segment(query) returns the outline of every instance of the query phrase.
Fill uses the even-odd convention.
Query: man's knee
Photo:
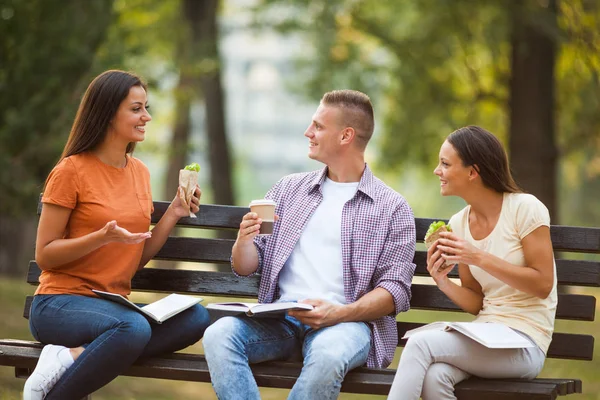
[[[306,355],[305,364],[305,368],[313,368],[316,372],[315,379],[326,379],[342,380],[348,371],[365,363],[370,349],[370,335],[363,335],[357,334],[341,338],[337,336],[333,342],[331,337],[317,337],[311,344],[309,352]]]
[[[323,383],[328,384],[336,381],[341,382],[344,378],[350,368],[350,361],[345,357],[343,357],[333,349],[327,349],[314,352],[309,357],[304,360],[304,364],[303,373],[308,373],[310,380],[316,384]]]
[[[235,332],[237,332],[239,325],[238,318],[227,316],[219,319],[212,324],[205,330],[203,340],[203,345],[206,356],[209,357],[211,353],[217,352],[232,338],[235,336]]]

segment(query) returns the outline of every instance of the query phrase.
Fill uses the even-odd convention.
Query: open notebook
[[[175,315],[185,310],[202,301],[202,298],[178,294],[173,293],[161,299],[147,305],[140,307],[123,296],[118,294],[96,290],[91,290],[102,298],[116,302],[137,311],[149,318],[153,321],[160,324]]]
[[[257,316],[261,315],[266,316],[275,316],[279,315],[283,316],[288,310],[312,310],[313,306],[308,304],[293,302],[258,303],[225,302],[226,303],[212,303],[207,305],[206,308],[216,310],[244,313],[249,316]]]
[[[454,330],[468,337],[489,348],[521,348],[534,347],[535,345],[529,340],[505,325],[494,323],[460,322],[435,322],[424,326],[407,331],[402,339],[409,338],[416,333],[428,330],[444,330],[449,331]]]

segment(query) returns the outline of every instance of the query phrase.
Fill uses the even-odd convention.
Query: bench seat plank
[[[563,394],[574,393],[576,389],[581,387],[580,381],[564,379],[558,380],[541,379],[532,381],[512,380],[488,380],[473,378],[457,385],[456,392],[460,400],[468,400],[476,398],[503,399],[554,399],[558,393]],[[210,382],[210,377],[204,356],[195,354],[176,353],[158,357],[149,358],[135,363],[124,375],[130,376],[203,382]],[[347,375],[342,386],[343,392],[383,394],[388,394],[395,372],[391,369],[379,369],[357,368]],[[36,365],[42,346],[37,342],[14,340],[0,340],[0,365],[10,366],[18,368],[21,375],[25,375],[26,370],[32,370]],[[283,388],[291,388],[300,374],[301,364],[292,362],[268,362],[254,365],[252,369],[259,386],[265,386]]]

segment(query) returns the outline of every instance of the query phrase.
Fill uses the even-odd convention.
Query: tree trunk
[[[202,65],[199,83],[199,88],[204,96],[206,115],[206,127],[210,167],[210,181],[213,192],[213,201],[217,204],[234,205],[234,199],[231,166],[231,160],[225,125],[224,97],[220,79],[221,65],[218,49],[217,15],[219,0],[185,0],[184,7],[192,32],[194,53],[191,58],[197,60],[201,60]],[[219,231],[218,238],[235,238],[235,232]]]
[[[174,198],[179,183],[179,172],[187,163],[188,145],[190,134],[190,112],[192,100],[191,87],[189,78],[185,76],[183,67],[175,94],[175,109],[176,111],[175,124],[169,150],[169,158],[166,179],[165,191],[163,199],[169,201]]]
[[[203,70],[200,77],[200,87],[204,97],[206,112],[206,129],[207,133],[210,165],[210,180],[214,195],[214,202],[218,204],[234,205],[234,200],[231,169],[231,161],[226,132],[223,92],[220,80],[220,60],[218,51],[217,13],[219,0],[186,0],[185,5],[192,32],[194,47],[198,52],[195,59],[202,59],[202,64],[210,66]]]
[[[557,223],[558,209],[556,198],[557,162],[558,156],[555,135],[554,112],[554,73],[556,54],[556,43],[553,35],[556,31],[557,8],[555,0],[549,0],[547,9],[537,5],[528,8],[522,3],[513,9],[512,20],[512,75],[510,83],[510,125],[509,146],[512,169],[517,182],[525,191],[534,195],[548,207],[553,223]]]

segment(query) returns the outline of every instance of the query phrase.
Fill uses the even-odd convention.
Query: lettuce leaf
[[[194,163],[188,165],[183,169],[187,170],[199,172],[200,170],[200,165],[194,162]]]
[[[447,230],[451,232],[452,231],[450,225],[446,225],[444,221],[434,221],[429,227],[426,233],[425,238],[429,237],[432,234],[441,228],[445,226]]]

